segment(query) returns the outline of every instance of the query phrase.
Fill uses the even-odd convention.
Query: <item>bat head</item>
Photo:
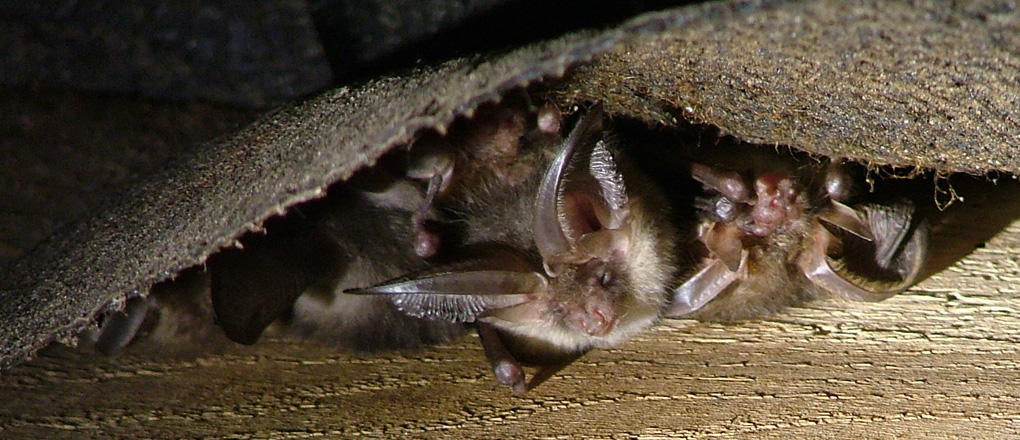
[[[481,209],[463,211],[478,218],[464,218],[466,223],[485,221],[493,211],[516,217],[517,211],[504,213],[505,206],[514,206],[521,217],[533,219],[532,223],[514,224],[507,231],[485,226],[466,247],[449,250],[458,259],[417,274],[347,293],[390,295],[393,304],[409,315],[458,322],[476,322],[482,344],[498,381],[520,393],[536,385],[593,347],[611,345],[653,324],[668,299],[667,284],[674,276],[673,245],[677,237],[668,221],[666,205],[639,173],[624,169],[603,130],[602,106],[596,105],[581,118],[543,174],[518,185],[500,183],[491,187],[505,192],[494,197],[491,191],[478,198]],[[550,108],[539,112],[539,128],[544,134],[556,129],[560,118]],[[521,363],[539,366],[539,371],[526,386]],[[494,203],[491,199],[506,196],[513,199],[511,203]]]
[[[517,249],[498,244],[483,244],[467,250],[469,255],[449,264],[352,293],[393,295],[393,302],[408,314],[462,322],[483,321],[510,335],[533,341],[548,351],[582,352],[590,347],[613,344],[632,332],[651,326],[666,301],[666,286],[672,274],[672,258],[662,249],[670,249],[674,234],[662,234],[665,210],[660,207],[655,215],[646,214],[645,199],[629,193],[615,152],[604,135],[602,106],[596,105],[581,118],[541,177],[533,202],[534,214],[532,228],[534,249]],[[531,258],[536,249],[541,261]]]
[[[656,317],[664,299],[662,294],[671,260],[661,252],[661,241],[673,240],[659,232],[663,225],[651,225],[644,199],[629,192],[618,158],[603,130],[602,106],[596,105],[578,122],[544,176],[535,201],[534,240],[543,262],[543,271],[550,281],[552,296],[547,302],[563,327],[593,345],[613,344],[634,331],[647,327]]]

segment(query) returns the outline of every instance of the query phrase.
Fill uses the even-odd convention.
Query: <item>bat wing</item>
[[[712,253],[714,257],[722,261],[731,272],[737,272],[744,264],[747,257],[747,252],[744,248],[741,239],[742,232],[733,223],[717,222],[717,223],[706,225],[702,231],[701,238],[706,246]]]
[[[112,312],[105,318],[94,346],[102,353],[110,357],[119,352],[133,342],[149,313],[152,307],[151,298],[147,297],[136,297],[128,299],[123,311]]]
[[[286,315],[298,297],[317,279],[330,276],[329,271],[338,270],[346,263],[332,239],[324,236],[317,231],[302,224],[289,225],[266,235],[252,235],[245,238],[244,249],[227,249],[211,257],[207,264],[211,274],[211,297],[217,323],[228,337],[235,342],[248,345],[256,343],[265,329],[273,322]]]
[[[927,224],[923,222],[911,222],[914,212],[913,205],[905,203],[888,205],[867,205],[863,209],[869,225],[881,239],[876,241],[876,262],[879,267],[897,271],[905,279],[916,278],[926,260],[927,242]]]

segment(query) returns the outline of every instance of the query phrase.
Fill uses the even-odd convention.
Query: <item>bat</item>
[[[456,237],[468,234],[450,223],[465,223],[458,215],[441,215],[435,207],[439,198],[472,199],[470,188],[491,176],[511,188],[517,185],[536,167],[532,158],[541,154],[541,146],[558,139],[559,113],[546,106],[538,110],[537,130],[528,130],[529,113],[520,105],[510,102],[502,105],[483,106],[469,119],[457,120],[444,136],[426,132],[411,145],[408,152],[362,172],[345,186],[357,188],[357,201],[331,204],[344,207],[342,212],[334,210],[322,224],[332,239],[325,242],[339,244],[347,269],[327,283],[314,284],[294,302],[288,324],[290,330],[322,340],[343,341],[342,345],[364,351],[411,347],[448,340],[462,333],[466,326],[456,320],[438,320],[397,312],[398,307],[387,298],[378,296],[359,296],[338,294],[344,289],[373,284],[431,266],[431,260],[446,257],[438,254],[442,242],[451,241],[451,248],[459,248]],[[412,184],[412,180],[425,180],[425,191]]]
[[[122,310],[111,310],[101,315],[99,330],[88,335],[95,349],[101,353],[111,356],[121,351],[135,341],[147,337],[163,350],[182,351],[190,349],[192,342],[201,341],[204,346],[224,346],[228,341],[213,323],[213,312],[209,294],[209,277],[207,272],[197,267],[182,272],[172,280],[159,283],[153,286],[146,296],[136,296],[125,301]]]
[[[695,162],[690,165],[692,177],[703,185],[705,194],[695,202],[699,219],[692,248],[700,253],[694,273],[674,291],[671,304],[664,315],[668,317],[688,317],[712,321],[735,321],[773,312],[817,298],[831,296],[860,301],[879,301],[903,291],[918,280],[927,257],[928,224],[914,214],[913,205],[906,201],[864,204],[852,207],[844,203],[852,197],[854,188],[846,168],[837,161],[812,162],[744,148],[711,165]]]
[[[414,230],[413,243],[417,255],[426,258],[434,256],[440,245],[439,237],[424,226],[425,215],[439,197],[471,197],[471,188],[487,180],[498,179],[505,183],[504,188],[511,188],[525,179],[534,177],[535,170],[540,168],[541,151],[562,141],[560,134],[562,115],[557,107],[546,103],[535,112],[534,129],[529,130],[528,124],[530,117],[527,107],[511,97],[501,104],[484,105],[473,112],[471,119],[457,120],[444,136],[434,132],[423,133],[409,145],[405,175],[410,178],[427,182],[424,199],[413,217]]]
[[[263,226],[264,231],[243,236],[238,247],[225,249],[211,256],[203,266],[190,268],[174,280],[155,285],[147,296],[129,299],[123,311],[106,313],[94,344],[99,351],[111,356],[143,337],[161,344],[205,341],[211,332],[245,345],[255,344],[269,328],[274,336],[312,338],[359,353],[412,347],[449,340],[468,331],[463,325],[415,318],[401,312],[385,298],[359,297],[338,294],[345,288],[379,282],[429,265],[408,246],[415,231],[411,219],[422,203],[421,189],[408,179],[390,174],[384,169],[367,169],[345,184],[332,187],[325,198],[297,206],[286,215],[268,220]],[[434,210],[425,210],[421,222],[439,222]]]
[[[212,319],[229,339],[240,344],[255,344],[270,326],[277,334],[310,337],[358,351],[370,351],[417,346],[421,344],[448,340],[462,332],[461,325],[417,319],[398,312],[386,299],[337,295],[344,288],[376,282],[428,266],[425,259],[436,255],[441,235],[426,225],[438,222],[432,205],[437,195],[473,182],[479,167],[467,165],[475,161],[486,164],[481,168],[507,179],[524,172],[530,164],[512,160],[519,154],[519,138],[525,138],[524,111],[516,105],[483,106],[472,121],[458,121],[445,138],[426,132],[410,154],[392,154],[372,168],[361,170],[347,182],[333,186],[326,198],[299,205],[286,215],[267,220],[261,233],[250,233],[239,239],[237,247],[225,249],[211,256],[201,270],[189,269],[204,274],[197,284],[190,276],[158,285],[147,297],[131,298],[121,311],[108,312],[101,318],[102,328],[94,341],[101,352],[113,355],[143,335],[166,341],[186,335],[185,328],[205,328]],[[544,106],[538,113],[545,116],[545,132],[558,131],[559,113]],[[156,321],[172,327],[175,331],[154,331]],[[413,179],[428,181],[424,196]],[[451,178],[456,157],[458,165],[458,179]],[[404,252],[403,244],[412,243],[414,254]]]
[[[495,177],[464,189],[465,193],[444,205],[464,226],[464,240],[442,253],[452,255],[445,263],[383,283],[345,291],[351,294],[384,296],[408,315],[450,322],[475,323],[488,361],[499,383],[519,394],[537,385],[591,349],[615,344],[655,323],[668,300],[669,286],[676,268],[673,259],[676,233],[668,220],[668,208],[662,196],[621,156],[604,130],[602,108],[597,104],[581,117],[553,159],[512,185]],[[551,130],[559,121],[539,114],[539,131]],[[527,383],[523,365],[537,366],[539,371]]]

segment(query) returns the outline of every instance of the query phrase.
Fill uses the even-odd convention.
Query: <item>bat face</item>
[[[833,296],[862,301],[877,301],[903,291],[917,280],[926,259],[928,226],[914,215],[910,202],[860,205],[854,208],[844,204],[852,192],[849,176],[838,163],[819,164],[765,156],[747,149],[742,154],[751,156],[744,168],[692,164],[692,176],[704,186],[705,196],[697,200],[700,221],[697,227],[697,241],[704,247],[704,255],[695,273],[674,291],[673,302],[665,315],[672,317],[693,317],[705,320],[734,321],[772,312],[821,296]]]
[[[674,272],[671,256],[675,235],[665,218],[666,209],[646,186],[638,187],[645,192],[631,190],[630,183],[644,183],[637,174],[621,165],[616,154],[603,137],[601,106],[594,107],[580,120],[554,159],[534,181],[510,189],[481,184],[482,192],[464,197],[468,205],[458,207],[468,225],[466,252],[449,263],[417,274],[349,293],[389,295],[398,308],[411,315],[460,322],[477,322],[484,347],[499,382],[521,393],[537,384],[593,347],[611,345],[654,323],[667,300],[666,287]],[[539,373],[526,386],[520,362],[539,366]]]

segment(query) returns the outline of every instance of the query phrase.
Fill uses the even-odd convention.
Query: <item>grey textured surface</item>
[[[198,150],[186,160],[147,178],[81,223],[65,229],[3,271],[0,298],[0,366],[4,366],[0,426],[4,437],[174,435],[297,438],[323,435],[513,437],[517,436],[660,437],[1000,438],[1018,434],[1016,374],[1020,325],[1015,308],[1019,271],[1016,224],[968,258],[959,259],[1018,215],[1015,184],[964,192],[970,212],[941,231],[963,235],[953,250],[940,238],[936,274],[909,293],[878,304],[824,303],[761,322],[727,327],[672,321],[617,350],[594,352],[524,399],[510,396],[493,384],[474,340],[426,351],[359,360],[319,347],[275,342],[251,349],[173,361],[131,356],[110,361],[60,349],[18,368],[9,368],[51,341],[71,336],[108,302],[139,291],[204,258],[285,206],[317,195],[322,186],[346,177],[419,129],[438,126],[513,87],[541,79],[561,105],[602,98],[611,113],[667,123],[685,119],[714,123],[729,133],[765,144],[788,143],[806,150],[898,165],[927,164],[948,171],[1018,170],[1016,155],[1018,86],[1014,66],[1017,12],[1002,2],[857,2],[720,3],[642,19],[611,32],[581,34],[491,59],[465,59],[332,92],[268,115],[241,132]],[[606,50],[612,52],[570,72],[563,82],[551,80],[566,68]],[[1002,196],[975,206],[978,194]]]
[[[581,68],[570,78],[572,87],[561,92],[570,100],[605,100],[609,110],[664,123],[685,120],[712,124],[742,139],[763,144],[784,144],[823,155],[847,157],[879,164],[914,165],[946,171],[981,173],[991,170],[1020,172],[1018,132],[1020,100],[1020,10],[1011,2],[892,1],[822,2],[793,2],[744,14],[729,20],[700,20],[676,25],[659,34],[638,39]]]
[[[194,148],[195,144],[236,129],[255,118],[256,113],[200,104],[162,103],[79,92],[33,91],[0,87],[0,189],[0,262],[10,262],[69,222],[98,207],[104,199]]]

